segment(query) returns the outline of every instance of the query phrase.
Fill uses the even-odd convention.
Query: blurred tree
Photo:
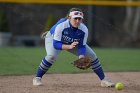
[[[9,32],[8,21],[6,17],[5,11],[0,10],[0,32]]]
[[[126,15],[124,23],[124,28],[125,30],[131,38],[132,40],[136,40],[137,38],[138,30],[140,19],[140,7],[133,7],[130,6],[126,7]],[[134,0],[127,0],[128,2],[132,2]]]
[[[55,16],[51,13],[50,13],[47,18],[47,20],[45,24],[45,28],[44,28],[43,32],[49,31],[51,27],[55,24],[56,20]]]

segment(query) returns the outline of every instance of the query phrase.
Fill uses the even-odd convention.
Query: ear
[[[68,15],[68,19],[71,19],[70,15],[69,17]]]

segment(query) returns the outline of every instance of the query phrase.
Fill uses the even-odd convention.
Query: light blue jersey
[[[50,33],[54,36],[53,39],[53,44],[55,48],[61,50],[62,46],[62,44],[67,44],[69,45],[74,42],[79,42],[78,47],[78,51],[79,49],[78,54],[80,55],[84,55],[86,50],[85,51],[85,47],[87,40],[88,34],[88,30],[86,26],[82,23],[80,24],[78,28],[76,28],[72,27],[72,26],[69,20],[65,18],[64,18],[60,20],[50,29]]]
[[[76,28],[72,27],[69,21],[70,20],[68,20],[64,18],[60,20],[57,22],[58,23],[54,25],[50,30],[51,34],[55,35],[54,36],[54,40],[60,41],[64,44],[71,44],[73,42],[77,42],[75,41],[79,42],[80,45],[85,45],[87,41],[88,34],[88,30],[86,26],[85,26],[82,22],[78,28]]]

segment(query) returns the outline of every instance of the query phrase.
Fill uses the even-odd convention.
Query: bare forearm
[[[62,50],[69,50],[70,49],[70,45],[63,44],[62,46]]]
[[[62,46],[62,50],[67,50],[75,48],[78,43],[79,42],[74,42],[70,45],[63,44]]]

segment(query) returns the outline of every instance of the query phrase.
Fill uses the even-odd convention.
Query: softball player
[[[80,58],[85,56],[89,56],[92,60],[92,69],[97,75],[101,81],[101,86],[104,87],[110,87],[114,86],[114,83],[107,79],[106,78],[99,60],[96,55],[94,51],[85,43],[87,43],[88,33],[88,29],[84,24],[82,21],[84,16],[82,10],[78,8],[72,8],[68,13],[67,17],[65,18],[60,19],[50,30],[46,35],[45,38],[45,46],[47,54],[44,58],[40,64],[40,65],[37,72],[36,76],[33,80],[33,85],[38,85],[36,86],[42,85],[42,84],[41,80],[43,75],[45,74],[55,61],[62,50],[66,50],[70,52],[75,55],[76,55]]]

